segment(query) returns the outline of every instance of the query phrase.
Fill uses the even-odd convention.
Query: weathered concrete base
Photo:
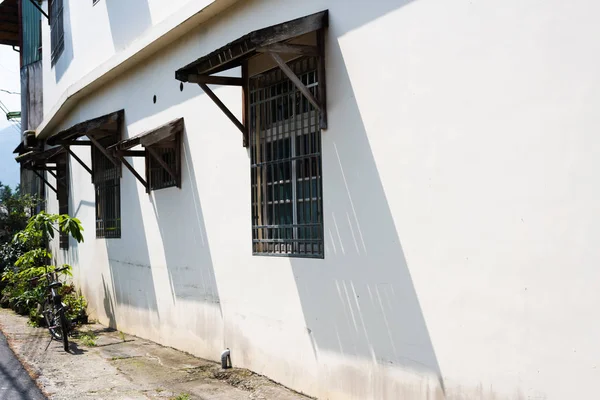
[[[249,371],[237,369],[223,370],[218,365],[152,342],[109,330],[98,324],[85,326],[82,331],[91,330],[97,335],[95,347],[87,347],[78,339],[73,339],[70,353],[63,352],[61,343],[54,340],[46,350],[50,337],[46,329],[27,326],[27,318],[17,315],[10,310],[0,309],[0,328],[7,338],[10,346],[43,391],[51,400],[70,399],[98,399],[131,400],[155,398],[171,398],[186,392],[191,399],[218,400],[266,399],[289,400],[307,400],[305,396],[293,392]]]

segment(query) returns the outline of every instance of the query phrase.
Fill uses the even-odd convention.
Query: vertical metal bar
[[[287,200],[286,189],[287,185],[285,163],[285,127],[284,123],[286,114],[284,98],[287,94],[279,76],[271,72],[274,82],[276,82],[276,90],[278,95],[277,116],[277,168],[279,180],[278,189],[278,193],[279,203],[278,207],[279,221],[280,226],[277,230],[279,239],[278,250],[280,254],[287,254]]]
[[[298,210],[297,179],[297,161],[293,158],[297,156],[296,144],[297,128],[298,123],[297,118],[297,105],[296,103],[298,90],[296,86],[292,86],[292,84],[289,80],[288,83],[293,94],[292,99],[292,111],[290,117],[291,128],[289,132],[290,138],[290,156],[292,157],[291,164],[292,201],[292,223],[293,227],[292,234],[292,253],[297,253],[298,249],[297,243],[298,235],[298,231],[297,227],[298,221]]]
[[[317,31],[317,45],[319,53],[319,56],[317,60],[318,66],[317,65],[318,75],[318,100],[321,105],[321,108],[319,116],[319,125],[320,129],[327,129],[328,125],[327,111],[326,80],[326,71],[325,56],[326,52],[325,37],[325,31],[323,27]]]
[[[319,119],[319,126],[315,126],[315,153],[319,155],[316,156],[316,176],[317,220],[318,224],[317,228],[317,236],[319,240],[318,249],[319,255],[323,255],[324,251],[323,205],[322,202],[323,197],[322,186],[322,134],[321,129],[327,129],[327,111],[325,57],[324,30],[320,30],[317,34],[321,54],[318,60],[319,66],[317,73],[316,79],[318,86],[320,101],[323,106]]]
[[[273,100],[272,91],[272,86],[269,86],[268,92],[268,102],[265,103],[266,109],[270,141],[270,157],[269,159],[270,163],[269,167],[271,171],[271,190],[272,202],[271,206],[272,214],[272,218],[271,225],[276,225],[278,222],[276,218],[275,211],[275,191],[276,181],[274,167],[274,141],[276,139],[273,133],[273,120],[272,109],[271,105]],[[274,239],[276,236],[275,234],[276,230],[274,227],[271,231],[270,239]],[[273,241],[271,244],[271,251],[275,253],[275,244]]]
[[[249,85],[248,61],[246,60],[242,62],[241,72],[242,78],[242,123],[245,128],[245,132],[243,136],[243,146],[248,148],[249,132],[249,126],[250,128],[249,119],[249,90],[250,92]]]

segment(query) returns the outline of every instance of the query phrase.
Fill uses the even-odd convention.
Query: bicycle
[[[43,303],[39,302],[42,307],[42,314],[51,335],[51,341],[54,339],[62,341],[64,352],[69,350],[68,336],[70,329],[70,324],[66,316],[66,306],[62,301],[62,297],[58,292],[58,288],[62,287],[62,283],[58,281],[57,274],[70,268],[68,265],[29,280],[31,282],[36,282],[40,279],[45,278],[47,283]]]

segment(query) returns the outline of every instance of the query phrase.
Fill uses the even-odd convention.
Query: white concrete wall
[[[596,205],[600,184],[593,171],[600,170],[599,147],[600,66],[597,16],[600,4],[589,0],[531,2],[519,0],[498,2],[426,0],[361,2],[256,0],[237,5],[80,104],[60,128],[125,107],[126,137],[179,117],[185,117],[183,188],[157,191],[149,196],[126,169],[122,179],[123,238],[110,240],[94,239],[94,194],[89,175],[72,160],[72,211],[85,224],[87,240],[66,255],[76,268],[75,278],[90,300],[90,311],[114,327],[215,360],[223,347],[230,347],[234,365],[249,368],[321,399],[554,399],[599,398],[600,323],[594,318],[598,301],[600,210]],[[324,9],[330,9],[327,60],[329,129],[323,132],[323,160],[326,254],[324,261],[251,256],[249,159],[238,131],[199,89],[188,84],[182,93],[173,77],[175,69],[252,30]],[[239,114],[239,88],[217,88],[216,93]],[[77,150],[89,163],[89,150]],[[144,163],[133,160],[140,172]]]
[[[46,114],[50,111],[53,105],[70,86],[116,54],[127,49],[133,42],[151,34],[153,29],[157,29],[160,24],[184,8],[200,11],[216,0],[100,0],[95,4],[91,1],[63,0],[64,43],[64,51],[53,66],[51,62],[50,27],[45,18],[42,24],[44,72],[44,101]]]

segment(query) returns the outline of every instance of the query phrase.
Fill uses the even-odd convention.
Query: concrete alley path
[[[41,400],[46,399],[36,385],[9,347],[5,337],[0,331],[0,399],[7,400]]]
[[[33,384],[6,344],[7,340],[12,349],[35,379],[43,394],[50,400],[147,400],[152,399],[169,400],[180,398],[195,400],[308,400],[308,398],[247,370],[235,368],[235,357],[233,369],[222,370],[220,364],[200,359],[137,337],[126,335],[97,324],[81,326],[79,337],[72,337],[69,353],[62,350],[62,342],[54,341],[49,344],[50,335],[46,329],[32,327],[27,324],[27,317],[20,316],[9,310],[0,308],[0,329],[6,337],[2,336],[0,362],[0,387],[16,387],[17,391],[36,390]],[[0,400],[26,399],[31,400],[45,399],[38,390],[19,397],[10,397],[0,391]],[[86,332],[87,340],[81,335]]]

